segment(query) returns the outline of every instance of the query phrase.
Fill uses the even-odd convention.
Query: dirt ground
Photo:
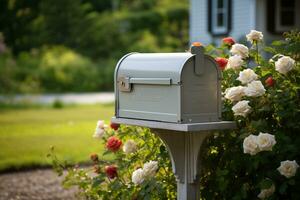
[[[36,170],[21,172],[8,173],[4,174],[0,174],[0,200],[71,200],[80,199],[76,195],[77,191],[75,188],[66,190],[61,185],[62,177],[58,177],[51,169],[42,169],[40,170]]]

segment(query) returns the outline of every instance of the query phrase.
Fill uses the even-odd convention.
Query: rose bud
[[[231,47],[234,43],[235,45],[235,40],[231,37],[227,37],[222,39],[223,44],[226,44],[224,45]]]
[[[94,173],[100,174],[101,172],[101,170],[99,166],[98,165],[94,165],[93,168]]]
[[[271,75],[270,77],[268,77],[265,81],[266,86],[271,87],[273,87],[275,85],[275,81]]]
[[[110,126],[110,127],[116,131],[119,129],[120,125],[115,123],[112,123],[111,121]]]
[[[198,47],[203,45],[199,42],[194,42],[193,41],[192,46],[197,46]]]
[[[90,155],[90,159],[94,162],[98,162],[99,160],[98,155],[95,153],[94,153]]]
[[[216,58],[215,59],[215,60],[218,64],[221,70],[224,70],[228,62],[229,61],[225,58],[218,57]]]
[[[105,166],[105,172],[107,176],[111,179],[115,178],[116,176],[117,178],[117,167],[112,165],[108,165],[110,166]]]
[[[121,144],[122,146],[122,141],[116,137],[114,136],[112,136],[108,138],[106,145],[107,149],[112,151],[114,152],[120,149]]]

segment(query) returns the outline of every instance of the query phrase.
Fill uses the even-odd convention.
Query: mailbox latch
[[[128,77],[119,77],[117,81],[119,90],[123,92],[130,92],[131,90],[130,78]]]
[[[119,77],[117,81],[118,81],[118,87],[120,91],[125,92],[130,92],[132,89],[132,84],[147,85],[172,85],[172,79],[170,78],[135,78],[125,77],[121,76],[123,77]]]

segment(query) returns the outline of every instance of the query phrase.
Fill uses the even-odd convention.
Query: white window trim
[[[294,25],[288,26],[282,26],[280,22],[281,16],[281,11],[280,0],[276,0],[276,4],[275,19],[275,30],[278,32],[282,32],[289,31],[296,27],[297,23],[297,17],[298,13],[297,12],[298,2],[299,1],[295,0],[295,4],[294,11],[295,12],[294,19]]]
[[[227,32],[228,30],[228,19],[229,11],[228,0],[223,0],[224,6],[223,10],[224,16],[224,25],[221,27],[217,26],[217,15],[218,17],[217,2],[219,0],[212,0],[212,11],[211,9],[212,17],[212,22],[211,20],[212,26],[212,32],[215,34],[223,34]]]

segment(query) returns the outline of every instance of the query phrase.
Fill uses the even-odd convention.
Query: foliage
[[[131,51],[142,52],[162,52],[181,51],[188,43],[188,1],[152,0],[136,0],[124,1],[116,0],[112,1],[104,0],[99,1],[91,0],[61,0],[25,1],[3,0],[0,7],[0,30],[3,34],[5,40],[0,40],[0,45],[5,42],[10,49],[8,55],[3,55],[0,49],[0,69],[3,77],[10,77],[3,81],[0,89],[0,93],[25,93],[77,91],[75,92],[107,90],[113,90],[113,73],[115,65],[120,58]],[[51,50],[54,56],[60,51],[72,52],[77,59],[85,60],[86,66],[75,66],[74,73],[69,70],[73,69],[75,60],[61,65],[64,56],[59,56],[61,61],[52,70],[60,72],[45,71],[43,65],[39,64],[47,52]],[[84,84],[78,84],[77,79],[80,70],[81,80],[85,80]],[[12,60],[18,63],[12,67],[8,60]],[[6,60],[4,65],[2,61]]]
[[[95,65],[89,59],[82,56],[64,47],[58,47],[53,47],[48,49],[42,53],[40,65],[40,76],[42,84],[47,90],[52,91],[87,91],[92,90],[96,88],[97,80],[97,73]]]
[[[15,91],[17,87],[17,80],[16,82],[14,75],[15,77],[16,65],[15,60],[13,60],[11,55],[8,51],[7,53],[4,53],[0,54],[0,92],[3,93],[8,93],[11,91]]]
[[[27,50],[27,51],[36,46],[37,44],[35,43],[37,36],[33,34],[33,29],[32,25],[37,17],[38,19],[39,1],[37,0],[24,1],[8,0],[2,0],[0,3],[0,32],[3,32],[6,42],[9,46],[13,47],[12,49],[13,53],[18,53]]]
[[[106,74],[98,69],[95,63],[88,58],[81,55],[63,46],[53,46],[51,47],[46,47],[40,50],[35,49],[30,52],[25,52],[21,53],[16,57],[10,54],[9,50],[3,54],[0,55],[0,61],[2,64],[0,65],[1,77],[3,77],[0,82],[1,86],[0,91],[2,93],[27,93],[50,92],[55,92],[72,91],[76,92],[89,91],[95,91],[97,88],[102,87],[103,81],[97,77],[105,77]],[[106,66],[101,69],[106,71]]]
[[[295,177],[288,179],[279,174],[277,170],[281,161],[288,160],[295,160],[299,163],[300,153],[300,138],[297,134],[300,130],[299,122],[300,118],[300,69],[298,53],[300,46],[299,34],[285,33],[286,38],[282,41],[274,41],[272,46],[267,47],[260,43],[253,45],[250,50],[250,57],[244,68],[254,65],[253,69],[265,86],[266,92],[262,97],[243,97],[249,101],[253,110],[251,114],[245,118],[233,116],[233,112],[231,110],[232,104],[229,100],[224,102],[223,118],[227,120],[236,120],[239,128],[233,132],[225,132],[217,135],[209,141],[210,150],[205,159],[205,164],[204,177],[201,181],[202,188],[201,190],[202,196],[206,199],[255,199],[261,189],[271,187],[263,183],[269,180],[275,185],[276,189],[275,194],[269,199],[300,199],[300,194],[298,190],[300,183],[299,171]],[[242,144],[245,137],[251,134],[257,135],[260,132],[269,133],[275,136],[277,143],[271,152],[262,152],[253,156],[244,154]],[[261,55],[264,49],[276,56],[278,54],[288,55],[295,59],[296,62],[293,70],[286,75],[284,75],[275,70],[274,63],[264,59]],[[228,88],[233,86],[242,85],[236,79],[239,74],[235,71],[230,69],[223,72],[223,93]],[[228,56],[227,50],[223,48],[219,48],[215,53],[216,56]],[[264,81],[271,76],[275,81],[275,85],[271,87]]]
[[[296,56],[300,45],[299,40],[299,34],[287,33],[284,41],[277,41],[271,46],[266,46],[260,41],[254,41],[251,46],[249,56],[239,70],[227,69],[223,71],[223,80],[222,89],[225,94],[228,88],[242,84],[237,79],[242,71],[247,68],[252,68],[258,76],[256,78],[264,83],[262,93],[255,97],[245,95],[240,98],[249,101],[252,111],[249,115],[241,116],[235,115],[231,108],[237,103],[224,98],[223,113],[223,120],[235,120],[238,128],[233,131],[227,131],[216,133],[208,140],[203,153],[203,165],[200,191],[202,199],[256,199],[261,191],[274,187],[275,191],[269,192],[266,198],[273,199],[299,199],[300,176],[299,170],[289,178],[279,173],[278,168],[281,162],[287,160],[296,160],[299,164],[300,152],[300,138],[297,134],[300,130],[300,85],[300,72],[299,57]],[[170,162],[165,148],[160,141],[145,128],[123,126],[115,132],[115,125],[111,129],[107,129],[101,141],[104,145],[111,135],[119,137],[123,143],[132,139],[138,146],[138,150],[130,154],[126,153],[125,149],[113,153],[115,159],[109,162],[98,161],[94,163],[95,173],[89,174],[93,169],[70,169],[65,181],[65,185],[70,186],[76,185],[80,187],[83,195],[92,199],[175,199],[175,180],[171,172]],[[262,143],[272,145],[267,149],[262,149],[250,156],[246,150],[245,139],[250,135],[258,135],[259,131],[267,134],[275,140],[271,143]],[[154,177],[143,181],[141,185],[134,185],[135,180],[131,180],[131,176],[136,168],[141,168],[143,164],[151,160],[159,161],[159,169]],[[277,61],[280,57],[280,53],[291,56],[296,61],[290,72],[283,74],[276,70],[273,61]],[[221,47],[208,46],[206,50],[215,57],[229,57],[229,50],[227,45],[221,45]],[[118,176],[112,179],[108,178],[105,172],[105,165],[112,165],[117,166]],[[263,57],[264,50],[277,54],[269,61]],[[102,155],[113,154],[107,149],[102,152]],[[265,82],[271,76],[275,82]]]
[[[93,168],[87,170],[76,167],[68,169],[68,174],[63,184],[68,187],[76,185],[83,191],[82,195],[92,199],[175,199],[175,178],[172,173],[171,164],[168,158],[168,154],[165,147],[158,138],[153,136],[148,129],[135,127],[121,126],[116,132],[112,129],[107,130],[101,141],[104,146],[110,137],[115,136],[119,138],[123,141],[134,140],[137,144],[138,151],[126,154],[119,149],[118,151],[112,151],[106,148],[100,157],[100,161],[93,159],[94,163]],[[131,176],[133,171],[139,168],[143,168],[143,163],[154,160],[159,162],[159,169],[154,177],[150,177],[144,181],[141,185],[136,185],[131,182]],[[111,165],[117,165],[117,178],[108,178],[104,170],[106,166],[110,166]],[[55,159],[54,167],[56,171],[61,171],[62,165]],[[111,161],[103,161],[102,157],[107,155],[112,155],[115,159]]]

